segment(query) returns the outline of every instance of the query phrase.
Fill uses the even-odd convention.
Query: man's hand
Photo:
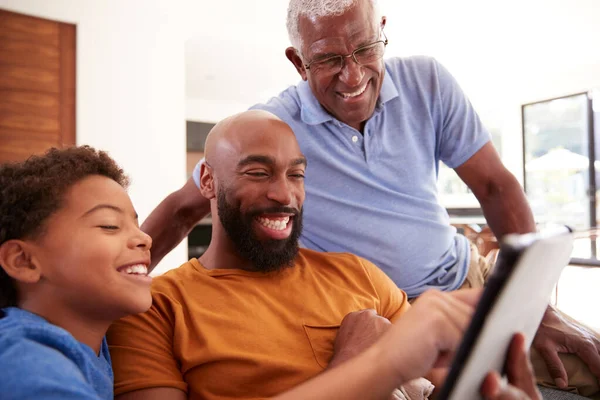
[[[410,309],[392,325],[373,348],[379,351],[378,359],[384,364],[388,365],[398,382],[407,382],[416,378],[425,376],[432,368],[447,367],[467,328],[481,293],[481,289],[467,289],[447,293],[431,290],[424,293],[415,301]]]
[[[584,328],[576,325],[567,320],[563,317],[555,310],[549,306],[546,312],[535,337],[533,341],[533,346],[544,360],[547,366],[549,374],[554,380],[556,385],[560,388],[566,388],[568,380],[567,373],[563,364],[559,357],[558,353],[570,353],[575,354],[581,358],[587,365],[592,373],[598,378],[600,378],[600,341],[590,332]]]
[[[481,387],[481,394],[488,400],[542,400],[541,395],[536,385],[532,366],[525,348],[525,337],[521,334],[517,334],[513,339],[508,353],[507,362],[507,369],[508,385],[503,385],[500,376],[495,372],[488,374]]]
[[[334,344],[334,354],[332,359],[329,364],[328,368],[334,367],[350,359],[365,350],[378,340],[382,334],[392,326],[391,322],[387,319],[378,315],[374,309],[367,309],[350,313],[345,316],[342,322]]]

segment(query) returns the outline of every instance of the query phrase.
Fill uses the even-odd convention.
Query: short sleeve
[[[455,168],[461,165],[470,158],[490,140],[490,136],[470,102],[455,79],[444,66],[434,60],[434,65],[437,77],[440,94],[442,118],[439,152],[439,159],[450,167]]]
[[[109,400],[100,398],[94,388],[87,382],[82,373],[74,362],[59,351],[53,348],[29,339],[22,339],[9,343],[3,343],[0,349],[0,371],[2,371],[2,379],[0,379],[0,392],[3,400],[31,399],[64,400],[86,399],[93,400]]]
[[[174,354],[173,346],[174,316],[173,308],[177,303],[166,295],[158,292],[153,292],[153,306],[145,313],[126,317],[114,323],[110,328],[107,335],[115,379],[115,396],[137,390],[161,387],[177,388],[187,393],[188,388],[182,376],[178,362]]]
[[[370,278],[371,282],[374,287],[379,299],[379,308],[377,311],[378,314],[394,322],[411,307],[407,297],[406,293],[397,287],[395,283],[380,269],[368,260],[360,258],[362,264]]]

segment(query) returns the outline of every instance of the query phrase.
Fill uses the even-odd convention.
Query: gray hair
[[[349,9],[360,0],[290,0],[287,13],[287,30],[292,46],[300,53],[302,46],[302,41],[298,25],[300,17],[303,16],[310,18],[318,18],[328,16],[336,16],[341,15]],[[375,11],[375,17],[379,20],[379,14],[377,6],[377,0],[370,0]]]

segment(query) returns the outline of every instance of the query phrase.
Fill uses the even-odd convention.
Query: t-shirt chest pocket
[[[334,345],[335,340],[341,324],[329,325],[322,325],[304,324],[303,326],[317,364],[324,369],[327,367],[333,355]]]

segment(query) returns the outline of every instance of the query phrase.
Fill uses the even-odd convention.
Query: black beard
[[[264,272],[276,271],[293,265],[299,249],[298,242],[302,229],[302,209],[298,210],[287,207],[275,207],[259,210],[253,210],[244,214],[237,207],[227,202],[225,190],[221,187],[218,191],[217,198],[217,203],[220,222],[241,257],[246,259],[252,263],[255,271]],[[259,214],[286,213],[294,214],[292,232],[288,238],[279,240],[275,239],[262,240],[257,238],[251,225]]]

